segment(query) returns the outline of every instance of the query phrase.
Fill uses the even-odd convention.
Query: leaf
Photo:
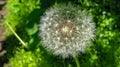
[[[26,28],[26,33],[27,31],[28,35],[32,35],[36,33],[38,30],[37,24],[32,25],[32,24],[29,23],[27,27]]]

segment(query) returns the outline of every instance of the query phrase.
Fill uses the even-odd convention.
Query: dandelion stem
[[[78,56],[74,57],[74,59],[76,63],[77,67],[80,67],[80,63],[78,57],[76,57]]]
[[[13,33],[16,37],[22,44],[24,46],[26,46],[25,42],[21,39],[13,29],[9,24],[9,23],[6,22],[6,23],[9,28]]]

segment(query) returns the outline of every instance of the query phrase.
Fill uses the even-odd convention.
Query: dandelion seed
[[[71,22],[69,19],[67,22]]]
[[[65,40],[68,40],[67,36],[66,38],[65,36]]]
[[[60,40],[60,37],[57,37],[57,40]]]
[[[70,39],[74,40],[76,38],[73,37]]]
[[[58,31],[56,31],[56,34],[58,34]]]

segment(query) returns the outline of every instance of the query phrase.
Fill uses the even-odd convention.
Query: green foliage
[[[6,9],[8,12],[7,16],[6,17],[5,22],[9,22],[7,23],[11,24],[12,27],[14,27],[12,28],[16,30],[16,26],[18,28],[23,25],[25,25],[29,23],[28,19],[31,12],[36,9],[40,9],[40,8],[39,4],[40,6],[39,0],[19,0],[21,1],[17,0],[12,1],[14,0],[8,0],[7,2]]]
[[[58,57],[53,56],[50,52],[46,52],[42,46],[41,48],[41,41],[39,36],[38,25],[40,20],[40,16],[44,13],[45,10],[53,5],[55,4],[53,3],[67,3],[70,1],[68,0],[7,0],[7,4],[5,8],[7,12],[7,17],[6,15],[4,22],[6,23],[7,21],[21,38],[23,41],[27,43],[27,48],[23,48],[19,42],[11,32],[8,27],[4,24],[6,30],[5,35],[6,33],[7,54],[3,59],[7,58],[12,66],[15,67],[75,67],[75,63],[72,58],[62,59]],[[92,45],[86,52],[86,53],[79,55],[79,59],[81,67],[119,67],[120,65],[120,22],[119,24],[120,18],[120,4],[119,6],[120,1],[108,0],[99,0],[101,1],[95,0],[70,0],[71,3],[81,6],[82,9],[88,11],[93,15],[94,21],[96,24],[96,38]]]
[[[41,56],[42,52],[41,53],[40,49],[36,49],[35,51],[26,51],[22,49],[21,48],[18,52],[17,50],[14,57],[10,59],[10,63],[12,67],[46,67],[50,66],[49,62],[48,64],[47,61],[44,60]]]
[[[90,61],[89,59],[88,63],[86,63],[90,65],[85,67],[87,67],[91,66],[92,67],[119,67],[119,63],[120,61],[118,61],[120,54],[118,51],[120,50],[120,43],[119,45],[120,41],[120,35],[119,31],[120,31],[118,28],[119,24],[118,26],[119,21],[118,19],[120,15],[120,14],[115,14],[114,12],[117,12],[117,8],[113,13],[113,10],[111,9],[116,9],[114,8],[120,7],[120,5],[118,6],[117,2],[119,1],[106,0],[106,1],[103,0],[99,2],[100,1],[94,1],[94,2],[91,0],[85,0],[83,4],[84,9],[89,10],[89,12],[93,14],[94,20],[96,24],[96,38],[93,45],[89,51],[90,56],[90,58],[89,55],[85,55],[88,57],[84,57],[86,58],[89,57]],[[81,64],[86,65],[85,62],[86,62],[85,59],[83,63],[82,61]],[[115,2],[117,6],[113,5]]]
[[[38,37],[36,38],[37,35],[35,34],[38,33],[37,26],[37,24],[39,20],[40,16],[40,11],[39,13],[40,7],[40,0],[13,0],[15,1],[11,0],[8,0],[7,3],[6,8],[5,6],[6,11],[8,11],[4,21],[5,22],[4,24],[6,31],[6,37],[7,43],[9,43],[11,44],[7,46],[10,47],[12,46],[10,45],[17,45],[18,47],[19,43],[20,42],[16,41],[13,43],[11,43],[11,39],[13,42],[14,38],[14,37],[10,35],[12,34],[8,26],[6,26],[6,23],[9,23],[14,30],[16,30],[17,34],[27,43],[29,43],[27,44],[31,43],[31,38],[33,40],[37,40],[33,42],[32,43],[37,44],[35,43],[39,44],[38,41],[40,42]],[[31,34],[30,31],[32,30],[33,30]],[[7,49],[8,51],[9,53],[9,49]],[[13,49],[15,49],[14,47]]]
[[[39,65],[41,61],[41,58],[40,58],[36,56],[35,55],[35,54],[29,51],[27,52],[28,51],[25,52],[24,50],[20,50],[22,51],[16,52],[15,57],[10,59],[11,65],[13,67],[39,67],[36,65]],[[17,63],[16,64],[16,62],[17,62]]]

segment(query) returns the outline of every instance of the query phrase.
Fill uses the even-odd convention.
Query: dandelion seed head
[[[85,52],[86,47],[89,46],[90,41],[94,39],[95,28],[95,24],[93,23],[91,15],[90,15],[86,12],[85,11],[81,11],[79,7],[76,7],[71,4],[65,5],[61,4],[61,5],[51,7],[51,8],[46,11],[44,16],[41,17],[40,26],[39,30],[41,31],[40,33],[40,37],[42,37],[42,41],[43,43],[42,45],[47,49],[45,50],[52,51],[54,55],[58,55],[64,57],[62,58],[66,58],[70,56],[75,56],[81,53],[81,52]]]

